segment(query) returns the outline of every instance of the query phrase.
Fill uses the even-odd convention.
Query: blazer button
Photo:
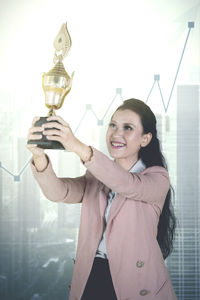
[[[142,261],[137,261],[136,265],[139,269],[140,268],[144,266],[144,262]]]
[[[148,294],[148,291],[144,289],[145,290],[141,290],[140,293],[141,296],[144,296]]]

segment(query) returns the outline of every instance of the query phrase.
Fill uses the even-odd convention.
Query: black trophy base
[[[28,140],[27,144],[38,144],[36,145],[40,148],[47,149],[64,150],[65,149],[60,142],[56,141],[48,140],[45,135],[44,136],[41,132],[37,132],[33,134],[42,134],[42,139],[38,140]],[[37,127],[41,127],[43,124],[51,122],[56,122],[60,123],[57,121],[47,121],[47,118],[49,117],[40,117],[40,119],[39,120],[35,122],[34,126]],[[49,130],[49,128],[44,129],[47,130]]]

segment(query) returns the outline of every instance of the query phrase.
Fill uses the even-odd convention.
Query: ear
[[[146,134],[143,134],[142,140],[141,147],[146,147],[150,142],[152,138],[152,133],[150,132]]]

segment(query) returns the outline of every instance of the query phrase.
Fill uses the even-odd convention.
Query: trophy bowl
[[[71,79],[70,77],[65,70],[64,66],[62,62],[58,61],[54,68],[49,71],[48,73],[44,73],[43,77],[42,78],[42,85],[45,95],[45,104],[49,109],[49,111],[48,116],[55,115],[55,110],[60,109],[63,104],[65,98],[68,93],[70,92],[72,83],[73,73]]]

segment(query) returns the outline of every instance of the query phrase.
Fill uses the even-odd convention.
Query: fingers
[[[34,143],[37,143],[37,140],[42,140],[42,138],[44,134],[48,140],[52,140],[57,141],[64,145],[67,141],[69,142],[71,137],[73,137],[73,134],[70,127],[68,123],[63,120],[60,116],[52,116],[47,118],[47,123],[42,124],[39,128],[39,126],[35,126],[35,123],[41,118],[39,117],[34,117],[32,123],[32,127],[29,129],[28,134],[28,140],[36,140]],[[28,144],[27,147],[32,153],[36,154],[37,151],[41,151],[41,149],[36,145],[38,144]]]
[[[42,138],[42,135],[38,135],[34,134],[35,135],[30,135],[28,136],[28,140],[38,140]]]
[[[47,117],[47,121],[52,121],[56,120],[57,121],[64,126],[67,126],[68,128],[69,125],[62,117],[58,116],[52,116],[48,118]]]
[[[49,122],[42,125],[42,126],[44,129],[44,130],[43,134],[50,135],[61,135],[62,137],[62,133],[67,134],[71,130],[68,124],[69,123],[63,122],[61,125],[60,120],[59,118],[59,121],[57,117],[56,116],[56,120],[54,120],[58,122],[53,122],[53,119],[49,120]],[[66,125],[63,125],[64,124]]]
[[[51,122],[53,121],[46,123],[42,125],[43,130],[44,129],[49,128],[55,128],[61,130],[63,130],[64,125],[61,125],[61,124],[57,122]]]
[[[34,126],[36,121],[37,121],[41,118],[39,117],[34,117],[32,121],[32,127],[29,129],[27,139],[30,140],[41,140],[42,138],[42,133],[44,129],[45,128],[39,127]],[[35,155],[39,156],[44,154],[44,149],[40,148],[39,148],[37,144],[28,144],[27,142],[26,148],[34,155]]]
[[[28,132],[28,136],[26,137],[30,140],[31,139],[41,139],[42,137],[42,135],[38,133],[40,133],[41,131],[41,134],[44,129],[41,127],[31,127]],[[36,133],[38,134],[35,134]]]
[[[40,156],[44,154],[44,149],[40,148],[35,144],[27,144],[26,146],[29,151],[34,155]]]
[[[51,135],[46,137],[48,140],[59,141],[62,145],[63,143],[63,138],[60,136],[55,135]]]
[[[38,146],[35,144],[26,144],[26,147],[30,150],[32,148],[36,148]]]
[[[64,132],[60,131],[62,130],[51,129],[53,130],[49,129],[43,132],[43,134],[47,136],[52,135],[60,136],[64,136]]]
[[[67,122],[64,121],[61,117],[53,116],[54,117],[50,117],[47,119],[49,122],[42,125],[42,126],[44,129],[43,134],[46,135],[47,139],[50,136],[59,136],[65,139],[71,131],[71,130]],[[57,122],[53,122],[53,120],[55,121]],[[62,124],[60,123],[61,121],[62,123]],[[66,125],[63,125],[64,124]]]
[[[44,128],[40,127],[31,127],[29,130],[29,134],[37,132],[41,132],[45,129]]]
[[[32,123],[32,128],[34,126],[35,122],[39,120],[41,118],[37,116],[33,118]]]

